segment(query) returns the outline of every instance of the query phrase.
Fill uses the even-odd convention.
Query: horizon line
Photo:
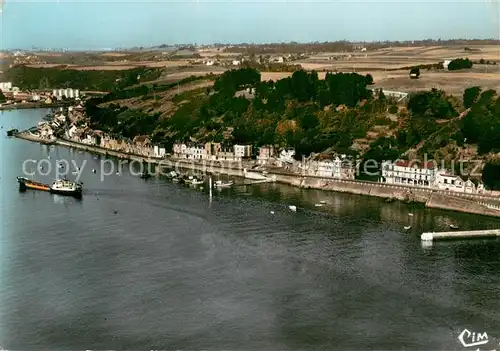
[[[241,42],[237,43],[225,42],[216,42],[201,44],[195,43],[165,43],[156,45],[142,46],[137,45],[133,46],[121,47],[93,48],[74,48],[56,47],[50,48],[46,47],[16,48],[1,48],[0,52],[21,51],[71,51],[108,51],[131,50],[135,49],[142,50],[167,48],[183,46],[192,47],[200,47],[233,46],[237,47],[246,46],[286,45],[308,45],[341,44],[341,43],[348,44],[409,44],[431,42],[437,43],[458,42],[495,42],[492,44],[500,44],[500,39],[496,38],[451,38],[447,39],[439,38],[436,39],[430,38],[424,39],[389,40],[348,40],[346,39],[330,41],[315,41],[301,42],[293,41],[271,42]]]

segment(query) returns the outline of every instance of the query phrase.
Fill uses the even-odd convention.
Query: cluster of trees
[[[452,60],[448,65],[448,70],[454,70],[469,69],[473,67],[473,62],[467,58],[459,58]]]
[[[82,70],[68,69],[64,66],[47,68],[41,68],[22,66],[17,66],[11,68],[4,73],[5,80],[10,81],[21,89],[26,90],[57,88],[70,88],[83,90],[106,91],[120,90],[126,87],[139,83],[157,79],[161,73],[161,69],[155,68],[140,67],[128,70]]]
[[[455,137],[458,142],[462,141],[468,144],[478,144],[478,154],[485,154],[491,152],[500,152],[500,119],[500,99],[495,90],[487,90],[482,93],[480,87],[472,87],[464,91],[464,106],[470,108],[470,110],[461,122],[460,127]]]
[[[224,141],[230,129],[233,143],[250,143],[256,146],[273,143],[296,147],[298,157],[333,147],[346,151],[352,145],[353,139],[363,137],[370,126],[370,121],[376,113],[387,110],[385,99],[380,94],[374,99],[367,85],[373,81],[373,77],[350,73],[327,74],[325,80],[319,80],[316,72],[295,71],[291,77],[275,81],[260,82],[260,73],[250,67],[226,72],[217,79],[212,90],[189,92],[190,98],[176,97],[175,101],[184,101],[170,118],[160,119],[158,115],[149,116],[113,105],[108,108],[97,107],[102,100],[94,99],[87,103],[87,112],[95,127],[130,137],[141,134],[150,134],[155,142],[162,143],[168,147],[176,140],[186,140],[193,136],[201,140]],[[241,96],[239,92],[253,95],[253,99]]]

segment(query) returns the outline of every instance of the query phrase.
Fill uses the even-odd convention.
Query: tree
[[[373,85],[374,83],[373,76],[370,74],[368,74],[365,76],[366,80],[366,84],[369,85]]]
[[[482,176],[482,180],[486,187],[490,188],[488,189],[496,190],[500,189],[500,163],[496,162],[487,162],[484,167],[483,169]]]
[[[5,95],[3,93],[1,89],[0,92],[0,103],[2,103],[6,101]]]
[[[420,76],[420,69],[417,67],[413,67],[410,71],[410,78],[414,79],[418,79]]]
[[[465,89],[463,96],[463,103],[465,108],[470,108],[475,103],[481,92],[481,88],[479,86],[476,86]]]
[[[467,58],[458,58],[456,59],[451,61],[448,65],[448,70],[452,71],[453,70],[467,69],[472,68],[473,64],[472,61]]]

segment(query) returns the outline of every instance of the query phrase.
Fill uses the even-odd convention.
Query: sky
[[[56,48],[79,49],[97,49],[193,43],[201,44],[222,43],[242,43],[337,41],[335,40],[369,41],[468,38],[498,38],[499,5],[478,0],[460,1],[412,1],[406,0],[392,1],[280,0],[259,1],[255,0],[185,0],[141,0],[137,1],[123,0],[82,0],[4,0],[0,28],[0,47],[4,49]]]

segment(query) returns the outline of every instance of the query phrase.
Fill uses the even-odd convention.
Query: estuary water
[[[51,147],[5,137],[6,130],[13,127],[21,129],[35,125],[47,111],[41,110],[20,110],[1,113],[0,162],[1,236],[0,346],[8,350],[419,350],[492,350],[500,346],[500,240],[484,240],[436,243],[428,247],[421,246],[420,235],[423,231],[447,230],[452,223],[463,229],[500,228],[500,220],[433,210],[373,198],[295,188],[277,184],[241,185],[213,193],[172,183],[165,179],[141,180],[125,168],[121,174],[100,178],[101,159],[87,153],[60,147]],[[22,174],[22,163],[27,159],[37,160],[46,159],[53,167],[58,159],[74,160],[81,168],[85,191],[82,201],[34,191],[19,193],[15,177]],[[464,329],[477,333],[487,333],[489,342],[474,348],[465,348],[458,338]],[[55,176],[35,174],[35,179],[49,183]],[[297,205],[297,212],[290,212],[288,205]],[[324,207],[314,206],[321,201],[328,201]],[[407,232],[402,227],[412,225]]]

